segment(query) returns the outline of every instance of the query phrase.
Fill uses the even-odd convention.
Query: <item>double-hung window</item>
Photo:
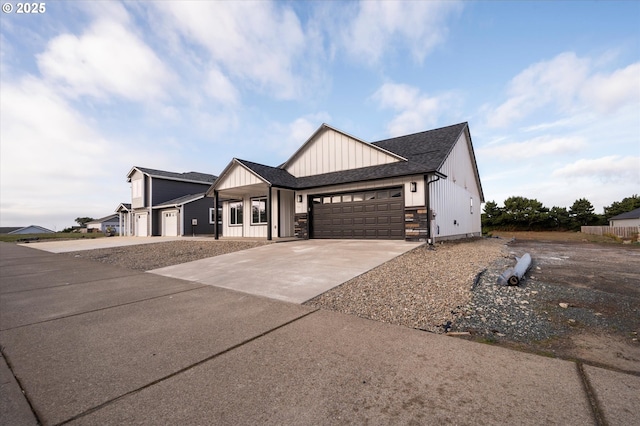
[[[263,224],[267,224],[267,200],[266,196],[261,198],[257,198],[251,199],[251,225]]]
[[[230,221],[230,225],[243,225],[243,201],[229,203],[230,211],[229,219]]]

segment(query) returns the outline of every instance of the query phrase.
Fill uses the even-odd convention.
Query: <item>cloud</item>
[[[509,160],[513,161],[542,156],[556,156],[579,152],[588,146],[582,137],[560,137],[542,136],[527,141],[488,145],[477,149],[478,156],[490,161],[497,159]]]
[[[153,4],[160,12],[164,20],[164,27],[181,34],[186,44],[195,44],[203,47],[212,62],[233,81],[240,80],[259,90],[264,91],[280,99],[293,99],[301,96],[305,73],[299,73],[311,65],[306,55],[308,39],[296,14],[286,4],[263,1],[253,2],[213,2],[191,1],[189,2],[157,2]]]
[[[631,103],[640,103],[640,88],[638,84],[640,77],[640,62],[608,73],[595,73],[594,64],[598,62],[587,58],[581,58],[572,52],[565,52],[548,61],[544,61],[533,64],[513,78],[507,86],[507,99],[500,105],[487,111],[487,124],[491,127],[506,127],[542,109],[550,109],[564,115],[572,114],[584,110],[611,113]]]
[[[37,224],[45,226],[50,223],[71,225],[73,217],[67,217],[83,210],[90,214],[107,214],[108,212],[93,210],[107,199],[118,200],[128,192],[123,176],[113,170],[122,170],[122,174],[127,173],[122,153],[134,153],[137,149],[103,138],[94,128],[94,124],[70,107],[65,99],[42,81],[29,75],[14,83],[4,82],[0,99],[0,136],[2,140],[0,160],[0,185],[2,196],[2,221],[19,225]]]
[[[323,123],[329,122],[331,118],[329,114],[325,112],[320,112],[313,114],[305,115],[285,124],[279,123],[272,123],[269,127],[270,140],[269,146],[275,149],[281,154],[289,158],[303,143],[307,141],[320,126]]]
[[[461,4],[453,1],[440,2],[429,1],[396,2],[392,1],[360,1],[355,17],[345,25],[346,29],[342,33],[342,42],[347,52],[351,55],[370,64],[378,63],[385,53],[400,46],[406,46],[416,62],[423,62],[427,54],[431,52],[436,46],[444,41],[448,32],[446,22],[449,17],[461,9]]]
[[[89,96],[105,100],[113,95],[133,101],[145,102],[166,98],[166,87],[174,80],[171,72],[148,46],[137,36],[117,20],[109,20],[103,18],[93,23],[85,33],[79,36],[71,34],[63,34],[54,38],[48,43],[46,51],[36,56],[41,74],[48,80],[60,83],[64,86],[64,93],[74,96]],[[118,20],[125,20],[120,14]]]
[[[408,134],[424,130],[437,122],[437,118],[442,114],[445,105],[450,106],[454,97],[451,93],[444,94],[439,96],[431,97],[426,94],[421,93],[418,88],[404,84],[389,83],[385,83],[372,95],[372,99],[378,102],[379,107],[385,109],[389,108],[397,111],[398,113],[387,125],[387,133],[391,136],[396,136]]]
[[[582,159],[553,171],[552,176],[556,177],[571,178],[586,178],[603,182],[614,183],[618,182],[636,185],[640,182],[640,157],[612,155],[594,159]]]
[[[205,90],[210,97],[222,103],[234,105],[238,104],[239,100],[239,95],[235,87],[223,73],[218,69],[214,67],[209,69],[206,83]]]

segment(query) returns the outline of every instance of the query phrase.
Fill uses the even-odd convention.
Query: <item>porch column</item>
[[[214,190],[213,195],[214,193],[214,237],[217,241],[219,239],[218,222],[218,191]]]
[[[272,240],[272,210],[271,206],[272,200],[272,187],[270,184],[268,187],[267,201],[266,205],[267,213],[267,240],[270,241]]]

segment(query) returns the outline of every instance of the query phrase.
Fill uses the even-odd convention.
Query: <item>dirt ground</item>
[[[596,242],[580,233],[500,233],[501,238],[515,238],[509,245],[510,250],[520,253],[529,252],[532,257],[532,265],[527,279],[559,287],[562,301],[553,296],[543,300],[537,309],[549,316],[549,321],[558,322],[562,332],[553,339],[516,344],[505,342],[506,346],[518,346],[525,350],[553,355],[561,358],[581,360],[588,363],[640,374],[640,344],[638,340],[640,331],[640,246],[636,244],[605,243],[606,238]]]

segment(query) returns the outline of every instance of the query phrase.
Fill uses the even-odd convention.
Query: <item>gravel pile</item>
[[[82,258],[120,266],[135,270],[146,271],[154,269],[188,262],[238,251],[256,247],[266,244],[266,242],[245,241],[175,241],[110,248],[71,252],[65,254],[78,258]]]
[[[476,239],[462,242],[448,242],[437,244],[433,250],[426,246],[421,246],[335,288],[307,302],[308,305],[329,309],[370,319],[435,332],[445,332],[462,307],[467,306],[472,302],[472,288],[477,275],[495,261],[507,255],[504,240],[490,239]]]

